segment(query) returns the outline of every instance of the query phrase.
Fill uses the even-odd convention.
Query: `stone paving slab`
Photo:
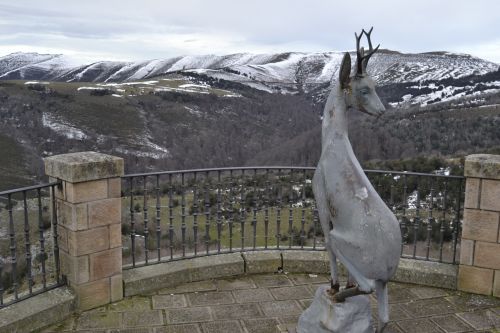
[[[444,331],[448,333],[454,332],[452,333],[468,332],[474,329],[462,320],[460,320],[456,315],[453,314],[449,315],[433,317],[431,320],[436,324]]]
[[[263,288],[270,287],[291,286],[293,285],[291,281],[286,275],[282,274],[274,274],[272,275],[257,275],[252,277],[253,281],[254,280],[258,287]]]
[[[180,294],[174,295],[176,294],[173,294],[169,295],[156,295],[152,296],[152,303],[153,309],[158,309],[175,308],[186,307],[187,305],[187,301],[185,295]]]
[[[211,280],[207,280],[203,281],[195,282],[183,284],[175,287],[169,288],[160,289],[157,294],[175,294],[180,293],[197,292],[216,291],[217,289],[215,281]]]
[[[122,301],[76,315],[58,324],[40,331],[44,333],[60,332],[127,333],[270,333],[278,332],[278,324],[284,332],[292,333],[300,315],[310,304],[314,292],[320,283],[328,284],[328,276],[323,274],[270,274],[261,275],[250,275],[234,278],[196,282],[151,292],[147,295],[127,297]],[[390,307],[390,322],[384,333],[458,333],[481,332],[500,333],[500,299],[436,288],[397,283],[389,283]],[[377,322],[377,300],[372,296],[371,301],[374,323]]]
[[[210,321],[212,320],[211,309],[208,307],[197,307],[195,308],[177,309],[167,310],[166,312],[167,324],[172,324],[189,323]]]
[[[275,333],[276,331],[276,327],[279,323],[277,319],[273,318],[261,318],[257,319],[248,319],[243,321],[244,325],[244,326],[249,333]]]
[[[244,333],[244,332],[239,322],[235,320],[231,320],[233,321],[221,321],[209,322],[201,324],[204,333]]]
[[[232,319],[255,318],[262,317],[263,314],[259,307],[257,303],[250,303],[248,304],[237,304],[217,306],[212,307],[212,312],[214,315],[215,319],[223,320],[226,319]]]
[[[227,291],[213,291],[215,292],[192,293],[187,295],[190,305],[194,306],[207,305],[211,305],[228,304],[236,302],[233,297],[231,292]]]
[[[260,289],[240,290],[233,291],[233,295],[237,303],[241,303],[260,302],[266,301],[270,301],[274,300],[274,299],[269,290],[264,288],[258,288]]]
[[[293,286],[291,287],[285,287],[271,288],[270,290],[272,294],[276,300],[290,300],[294,299],[298,300],[302,299],[311,298],[314,296],[314,292],[313,292],[306,286]]]
[[[187,324],[185,325],[173,325],[155,328],[155,333],[201,333],[201,330],[198,324]]]
[[[163,324],[163,312],[156,310],[149,310],[151,311],[131,312],[123,312],[123,326],[128,327],[141,327],[158,326]]]
[[[252,279],[248,278],[233,278],[235,279],[225,280],[216,280],[217,290],[222,291],[234,290],[243,289],[249,289],[256,288],[256,286]]]
[[[428,317],[434,314],[444,314],[453,313],[459,310],[453,304],[442,298],[437,298],[433,299],[425,299],[407,303],[401,305],[402,309],[411,314],[415,317]]]

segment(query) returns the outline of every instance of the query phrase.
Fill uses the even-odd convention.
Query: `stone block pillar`
[[[463,228],[462,233],[458,288],[463,291],[500,297],[500,156],[496,155],[479,154],[466,157],[464,172],[466,179]]]
[[[75,291],[79,310],[85,310],[123,299],[122,272],[121,209],[121,177],[124,172],[123,158],[92,152],[81,152],[52,156],[44,159],[46,174],[52,178],[62,180],[62,185],[56,191],[56,200],[61,267],[61,271],[66,277],[69,286]]]

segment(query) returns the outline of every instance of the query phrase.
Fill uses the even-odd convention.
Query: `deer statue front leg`
[[[331,286],[329,293],[333,295],[339,291],[340,287],[338,276],[338,269],[336,256],[332,250],[331,251],[332,247],[328,246],[328,234],[330,230],[331,220],[332,217],[327,205],[326,197],[323,192],[324,190],[324,186],[322,186],[323,181],[323,177],[321,173],[321,169],[319,167],[314,176],[313,181],[313,190],[315,194],[318,216],[322,229],[325,239],[325,246],[328,252],[330,265],[330,282]]]

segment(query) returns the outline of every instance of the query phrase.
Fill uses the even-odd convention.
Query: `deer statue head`
[[[367,114],[379,117],[385,112],[385,108],[378,96],[375,90],[375,82],[368,74],[366,70],[369,59],[378,49],[380,44],[375,49],[372,47],[371,36],[372,28],[367,32],[363,29],[359,36],[355,32],[357,50],[356,71],[355,75],[351,77],[351,58],[349,53],[345,53],[344,57],[341,64],[339,75],[339,84],[346,97],[346,103],[347,107],[354,107]],[[369,49],[366,55],[363,47],[360,47],[360,41],[364,33],[367,37]]]

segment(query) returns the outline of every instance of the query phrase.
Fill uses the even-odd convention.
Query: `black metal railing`
[[[58,182],[51,183],[21,188],[0,192],[0,308],[7,306],[62,285],[63,281],[60,275],[60,268],[57,227],[57,218],[54,193]]]
[[[315,207],[311,183],[315,167],[241,167],[186,170],[133,174],[123,176],[123,204],[122,233],[126,235],[123,250],[123,265],[127,268],[214,254],[272,249],[289,249],[324,250],[324,238]],[[463,177],[409,172],[365,170],[374,187],[399,219],[403,237],[402,256],[422,260],[456,263],[459,253],[463,195]]]

